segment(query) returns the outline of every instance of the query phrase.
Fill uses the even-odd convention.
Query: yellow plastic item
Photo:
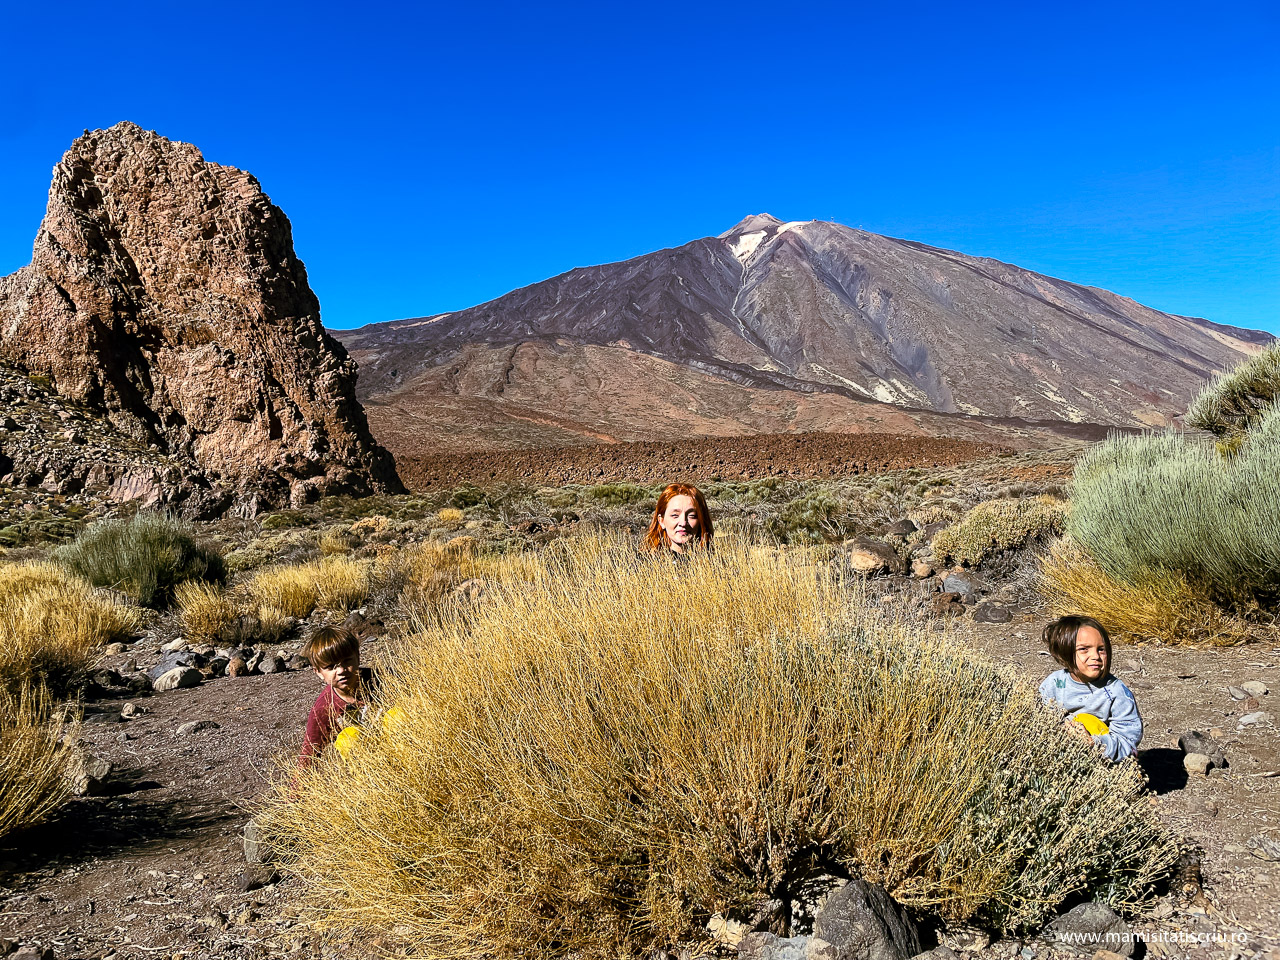
[[[334,745],[341,757],[345,760],[350,758],[350,755],[360,737],[360,731],[358,727],[352,726],[348,726],[341,731],[334,740]]]
[[[390,707],[383,715],[382,722],[384,729],[388,734],[393,733],[404,724],[408,719],[404,710],[399,705]]]
[[[1109,726],[1103,721],[1097,717],[1087,712],[1081,712],[1074,715],[1072,719],[1082,724],[1090,734],[1096,736],[1106,735],[1109,731]]]

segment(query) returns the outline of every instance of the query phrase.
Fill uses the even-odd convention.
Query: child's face
[[[353,700],[358,692],[360,659],[358,651],[346,659],[332,665],[314,668],[316,674],[322,682],[334,688],[344,699]]]
[[[1109,667],[1106,646],[1100,633],[1095,628],[1085,625],[1078,629],[1075,645],[1075,666],[1074,673],[1078,679],[1095,682],[1106,676]]]

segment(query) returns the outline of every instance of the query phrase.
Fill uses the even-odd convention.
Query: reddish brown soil
[[[462,484],[516,483],[542,485],[628,481],[647,485],[673,479],[696,481],[784,476],[799,479],[828,478],[917,467],[924,468],[950,466],[1006,452],[1000,445],[951,439],[884,434],[804,433],[722,438],[697,438],[668,442],[641,442],[465,454],[397,454],[397,468],[407,487],[416,491]]]

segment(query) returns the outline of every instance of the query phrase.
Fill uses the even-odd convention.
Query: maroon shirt
[[[365,697],[369,694],[375,682],[371,671],[365,667],[360,669],[361,680],[360,699],[353,703],[345,702],[333,687],[326,685],[313,704],[307,719],[303,744],[299,759],[299,766],[305,766],[328,745],[332,743],[345,725],[348,715],[353,719],[358,719],[366,704]]]

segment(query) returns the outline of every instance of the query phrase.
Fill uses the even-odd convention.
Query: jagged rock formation
[[[355,366],[342,346],[325,333],[304,267],[293,252],[290,223],[249,173],[205,161],[197,147],[164,139],[129,122],[78,137],[54,170],[46,214],[35,240],[32,263],[0,281],[0,357],[30,374],[48,377],[58,394],[102,411],[118,430],[161,451],[191,459],[214,485],[236,494],[242,507],[312,500],[320,495],[402,489],[390,455],[373,440],[355,391]]]
[[[542,443],[657,439],[671,434],[726,435],[804,430],[936,432],[938,416],[1046,420],[1138,427],[1169,424],[1209,375],[1232,366],[1273,339],[1266,334],[1158,312],[1115,294],[1032,273],[1017,267],[820,221],[784,223],[766,214],[749,217],[725,233],[622,262],[577,269],[464,311],[337,332],[362,366],[361,391],[377,436],[394,449],[411,450],[422,434],[446,434],[459,449],[521,445],[533,435]]]

